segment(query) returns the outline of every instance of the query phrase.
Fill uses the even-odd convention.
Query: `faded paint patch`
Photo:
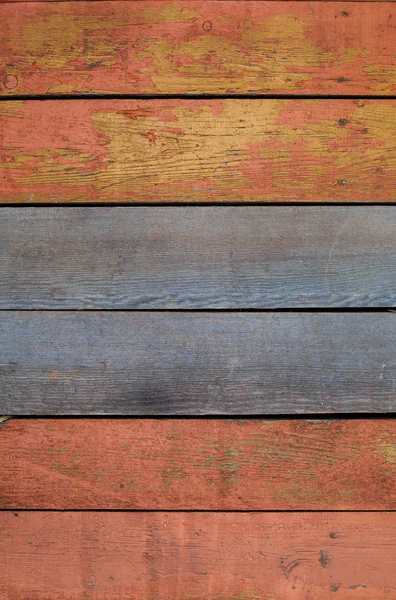
[[[392,464],[396,464],[396,442],[393,443],[389,442],[382,442],[376,446],[379,452],[386,460],[388,462]],[[396,471],[395,473],[395,478],[396,476]]]

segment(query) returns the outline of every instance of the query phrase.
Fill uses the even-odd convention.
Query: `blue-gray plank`
[[[251,313],[140,312],[50,311],[2,311],[0,315],[1,344],[0,349],[0,410],[2,414],[111,414],[116,415],[289,414],[343,412],[383,412],[396,410],[396,315],[392,313],[279,313],[275,312]]]
[[[394,207],[283,206],[241,207],[146,207],[80,208],[74,207],[0,208],[0,308],[5,309],[151,309],[161,309],[337,307],[388,307],[396,305],[396,214]]]

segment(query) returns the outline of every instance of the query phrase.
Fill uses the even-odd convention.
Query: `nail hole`
[[[207,32],[208,32],[212,30],[212,26],[211,22],[207,21],[205,21],[202,26],[203,30]]]
[[[18,83],[18,79],[15,75],[11,74],[4,76],[3,82],[4,86],[8,89],[11,90],[17,87]]]

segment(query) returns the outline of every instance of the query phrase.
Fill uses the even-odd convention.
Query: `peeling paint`
[[[226,202],[349,201],[393,201],[392,190],[396,185],[396,139],[393,133],[394,101],[368,101],[363,104],[350,100],[335,101],[321,100],[170,100],[142,101],[65,100],[60,105],[57,101],[13,103],[3,102],[0,108],[0,122],[7,144],[0,157],[0,173],[3,178],[2,199],[11,203],[28,202],[33,193],[36,202],[72,203],[77,202]],[[340,128],[339,119],[347,119],[348,126]],[[29,125],[29,137],[24,133]]]

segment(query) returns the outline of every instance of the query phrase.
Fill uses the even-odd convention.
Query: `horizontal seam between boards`
[[[232,514],[238,513],[239,514],[268,514],[291,513],[388,513],[396,513],[396,509],[301,509],[231,509],[165,509],[109,509],[105,508],[79,509],[56,509],[52,508],[48,509],[36,508],[1,508],[0,513],[28,513],[44,513],[48,512],[55,513],[97,513],[101,512],[106,513],[196,513],[215,513],[219,514],[223,513]]]
[[[278,201],[270,202],[245,201],[227,202],[207,202],[203,201],[191,202],[129,202],[125,201],[121,202],[67,202],[0,202],[0,208],[13,208],[17,209],[30,208],[60,208],[64,209],[81,208],[105,208],[109,209],[126,208],[154,208],[158,209],[173,208],[210,208],[214,207],[233,208],[243,208],[247,207],[266,208],[277,208],[288,207],[292,208],[315,207],[340,207],[359,208],[364,207],[368,208],[389,207],[396,207],[396,199],[385,202],[347,202],[330,201],[323,202],[317,201],[311,202],[307,201],[299,202]],[[68,0],[71,1],[97,1],[95,0]],[[47,1],[59,1],[57,0],[44,0]],[[102,0],[105,1],[115,1],[113,0]]]
[[[396,95],[389,95],[367,94],[363,95],[357,94],[272,94],[253,93],[239,94],[190,94],[186,93],[174,94],[109,94],[91,93],[67,94],[38,94],[0,95],[0,101],[36,101],[89,100],[138,100],[142,101],[155,100],[186,100],[192,102],[196,100],[200,101],[205,100],[271,100],[330,100],[334,101],[341,100],[396,100]],[[80,2],[89,0],[70,0]],[[113,1],[111,0],[94,0],[97,1]],[[16,5],[19,2],[11,2]],[[252,1],[261,1],[259,0],[249,0]]]
[[[200,314],[227,313],[225,314],[236,313],[310,313],[314,314],[321,313],[378,313],[382,314],[389,313],[396,313],[396,308],[388,307],[314,307],[278,308],[193,308],[90,308],[64,308],[60,307],[48,308],[0,308],[0,312],[34,312],[51,313],[55,312],[92,313],[164,313]]]
[[[198,421],[207,420],[230,421],[246,420],[267,421],[307,421],[313,423],[327,423],[335,421],[354,420],[396,420],[396,411],[385,413],[357,412],[347,413],[304,413],[292,414],[288,413],[282,414],[248,414],[244,413],[226,414],[215,413],[211,414],[191,415],[174,414],[152,415],[92,414],[49,414],[9,415],[9,420],[0,424],[0,432],[2,427],[7,427],[8,421],[17,419],[18,420],[79,420],[154,420],[158,421],[169,420],[183,420]]]

